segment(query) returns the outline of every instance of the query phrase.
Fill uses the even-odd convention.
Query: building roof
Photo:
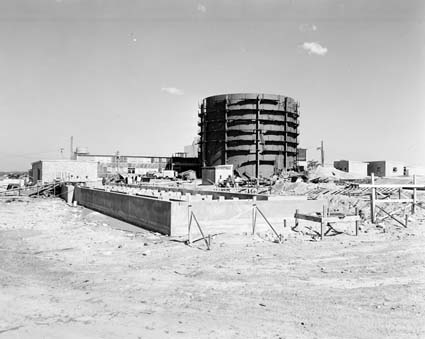
[[[95,163],[94,161],[90,160],[80,160],[62,159],[58,159],[54,160],[39,160],[31,163],[31,165],[42,162],[65,162],[82,163]]]
[[[129,155],[119,154],[120,157],[135,158],[162,158],[171,159],[171,157],[169,156],[155,156],[137,155]],[[82,157],[113,157],[118,156],[115,154],[110,155],[102,154],[76,154],[77,156]]]

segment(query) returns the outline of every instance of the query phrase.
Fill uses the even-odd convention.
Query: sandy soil
[[[24,199],[7,203],[4,198],[0,203],[0,338],[333,338],[425,338],[425,224],[418,216],[406,230],[389,222],[384,229],[370,225],[364,226],[360,237],[344,234],[326,238],[323,242],[294,237],[281,244],[272,243],[267,237],[244,235],[220,235],[214,238],[211,251],[205,251],[200,242],[197,248],[188,247],[179,241],[140,230],[137,234],[116,229],[123,226],[112,219],[79,207],[71,208],[59,199]]]

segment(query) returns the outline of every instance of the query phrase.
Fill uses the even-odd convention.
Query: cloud
[[[207,11],[207,10],[206,6],[200,3],[197,5],[197,10],[203,13],[206,13]]]
[[[308,32],[317,31],[318,28],[317,27],[315,24],[302,24],[300,25],[299,26],[299,30],[302,32]]]
[[[172,95],[184,95],[184,91],[180,89],[173,87],[165,87],[161,88],[161,91]]]
[[[304,42],[302,46],[303,49],[307,51],[309,55],[314,54],[322,56],[324,56],[328,51],[329,50],[325,47],[316,42]]]

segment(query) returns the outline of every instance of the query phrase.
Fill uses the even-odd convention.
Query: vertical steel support
[[[228,123],[228,96],[226,95],[225,105],[224,118],[224,162],[222,163],[227,164],[227,158],[228,160],[227,151],[227,147],[228,139],[227,141],[228,135],[227,137],[228,126],[227,121]]]
[[[287,151],[288,153],[287,144],[287,132],[288,128],[287,121],[287,113],[288,115],[287,108],[287,97],[285,97],[284,102],[284,168],[286,172],[288,165],[288,156]]]
[[[260,106],[260,96],[257,96],[256,107],[256,127],[255,131],[256,135],[256,157],[255,174],[257,182],[257,186],[259,182],[259,171],[260,167],[259,150],[259,130],[260,126],[259,122]]]
[[[206,131],[207,125],[205,113],[205,102],[204,99],[201,105],[201,157],[202,167],[205,167],[206,165],[207,142],[206,139]]]
[[[296,138],[295,136],[296,141],[295,158],[295,165],[297,171],[298,169],[298,145],[299,145],[298,141],[298,137],[299,117],[299,102],[297,102],[296,105],[296,117],[295,132]]]

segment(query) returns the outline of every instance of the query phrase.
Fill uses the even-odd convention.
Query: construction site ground
[[[206,251],[202,241],[190,248],[179,239],[172,239],[135,228],[81,207],[69,207],[62,199],[11,197],[0,200],[0,338],[328,338],[425,338],[425,225],[419,213],[406,229],[389,220],[381,227],[369,224],[363,226],[358,237],[348,234],[327,237],[321,242],[294,232],[283,244],[274,243],[272,236],[247,234],[233,235],[220,234],[212,239],[212,251]]]

